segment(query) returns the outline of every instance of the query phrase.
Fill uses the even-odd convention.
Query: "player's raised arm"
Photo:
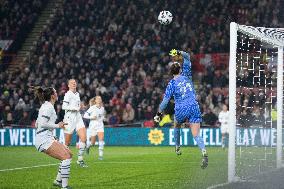
[[[169,54],[172,58],[173,61],[176,62],[181,62],[181,59],[183,63],[182,66],[182,70],[181,75],[190,77],[192,76],[191,71],[191,64],[190,57],[189,53],[182,51],[174,49],[172,49]]]
[[[190,61],[190,57],[189,53],[182,51],[178,51],[179,54],[185,59]]]
[[[183,63],[181,75],[188,76],[192,77],[191,76],[191,64],[190,57],[189,53],[187,53],[183,51],[179,51],[180,54],[183,58]]]

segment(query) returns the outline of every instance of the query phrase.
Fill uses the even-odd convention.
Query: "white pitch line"
[[[137,162],[117,161],[97,161],[99,162],[95,162],[95,164],[178,164],[182,163],[189,164],[198,164],[198,162],[192,162],[194,161],[188,162],[152,162],[143,162],[135,161]],[[1,169],[0,172],[4,172],[11,171],[27,169],[42,167],[45,167],[59,165],[59,163],[53,163],[55,164],[50,164],[40,165],[25,167],[14,168],[6,169]],[[212,163],[211,161],[211,164],[215,164],[217,163]]]
[[[95,162],[96,165],[96,163],[103,164],[112,164],[110,163],[117,164],[178,164],[182,163],[191,164],[197,164],[200,162],[131,162],[115,161],[97,161],[99,162]]]
[[[160,161],[162,162],[154,161],[143,162],[141,161],[128,161],[130,162],[126,161],[96,161],[95,164],[112,164],[110,163],[117,164],[182,164],[180,163],[189,164],[198,164],[198,166],[200,162],[188,161],[184,162],[180,161],[179,163],[179,161],[175,162],[176,161],[170,162],[168,162],[164,161],[166,162]],[[218,162],[217,162],[211,162],[210,165],[214,164],[213,165],[218,164]]]
[[[223,183],[215,185],[208,187],[206,188],[209,189],[216,189],[214,188],[225,186],[229,184],[228,182],[224,183]]]
[[[0,172],[12,171],[17,170],[28,169],[32,168],[45,167],[57,165],[60,165],[57,163],[53,163],[55,164],[51,164],[39,165],[27,167],[21,167],[17,168],[5,169],[0,170]]]

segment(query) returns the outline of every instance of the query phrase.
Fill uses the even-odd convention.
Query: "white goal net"
[[[235,23],[231,23],[230,28],[230,52],[229,75],[229,100],[230,122],[229,141],[228,164],[228,181],[233,182],[242,179],[248,179],[261,173],[282,167],[282,141],[283,95],[283,57],[284,35],[284,30],[277,28],[268,28],[239,25]]]

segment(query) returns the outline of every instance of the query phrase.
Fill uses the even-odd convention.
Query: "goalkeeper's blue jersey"
[[[172,79],[168,84],[165,92],[163,101],[160,105],[160,111],[163,111],[166,107],[172,95],[173,97],[174,95],[175,104],[175,108],[192,105],[197,105],[197,104],[194,87],[192,81],[191,68],[191,64],[189,54],[184,52],[181,52],[181,53],[183,57],[183,62],[182,71],[180,75]]]
[[[196,100],[195,92],[194,87],[192,81],[191,68],[191,64],[189,54],[185,53],[186,52],[181,52],[181,53],[183,57],[183,65],[181,74],[172,79],[169,83],[166,89],[162,103],[161,103],[159,108],[159,112],[162,112],[166,107],[172,95],[173,97],[174,95],[175,103],[175,121],[178,123],[182,123],[186,121],[187,120],[191,123],[198,123],[202,122],[201,112],[200,111],[199,106]]]

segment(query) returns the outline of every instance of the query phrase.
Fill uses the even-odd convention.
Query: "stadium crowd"
[[[166,85],[171,77],[168,73],[169,58],[166,53],[172,48],[177,48],[191,53],[193,64],[193,79],[196,85],[196,91],[198,100],[203,113],[204,125],[216,126],[219,113],[223,104],[228,104],[228,67],[216,67],[214,61],[200,73],[194,72],[195,63],[194,54],[211,53],[229,53],[229,22],[234,21],[246,25],[277,27],[282,26],[278,19],[279,13],[279,0],[253,0],[248,2],[243,0],[198,1],[194,0],[189,3],[185,0],[164,2],[160,1],[153,5],[150,0],[132,1],[90,0],[66,0],[62,9],[57,10],[54,22],[47,26],[42,33],[28,67],[12,75],[6,71],[0,71],[0,119],[4,125],[30,125],[35,120],[37,107],[28,85],[54,86],[57,90],[61,103],[64,94],[67,90],[67,79],[76,78],[82,102],[82,111],[87,108],[89,99],[97,94],[102,96],[107,113],[107,123],[113,125],[143,121],[153,124],[152,120],[160,102]],[[157,14],[162,9],[169,10],[174,14],[174,22],[168,26],[161,26],[157,21]],[[243,112],[242,115],[248,116],[253,115],[262,117],[263,113],[256,108],[254,113]],[[64,113],[59,102],[56,106],[58,118],[62,120]],[[5,23],[1,20],[0,36],[8,35]],[[173,104],[170,104],[166,112],[173,115]],[[8,31],[16,31],[17,25],[11,24]],[[242,98],[239,103],[242,104],[247,98]],[[20,33],[15,33],[17,37],[22,37]],[[41,2],[35,0],[31,2]]]
[[[31,30],[39,15],[41,10],[43,10],[47,0],[27,0],[23,1],[19,0],[4,0],[0,2],[1,6],[0,7],[0,40],[14,40],[11,48],[14,53],[19,48],[21,44],[24,40],[27,35]]]

